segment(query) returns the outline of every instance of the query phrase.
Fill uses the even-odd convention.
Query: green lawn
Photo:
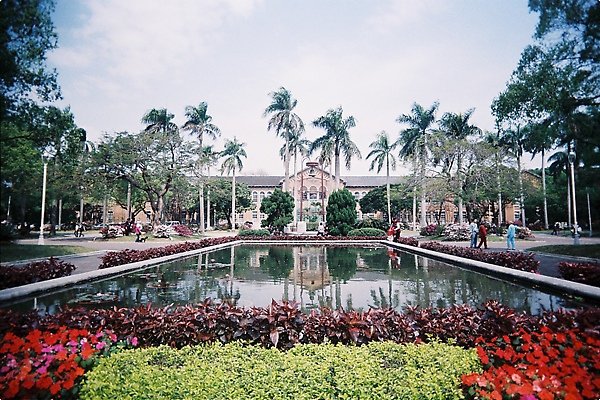
[[[596,258],[600,259],[600,244],[591,244],[575,246],[571,244],[567,245],[549,245],[533,247],[529,248],[528,251],[533,251],[538,252],[555,254],[564,255],[585,257],[592,258]]]
[[[36,245],[8,244],[4,244],[0,244],[0,262],[7,262],[55,256],[83,253],[93,251],[88,248],[79,246],[46,245],[42,246]]]

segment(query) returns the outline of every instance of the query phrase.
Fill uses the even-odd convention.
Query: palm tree
[[[416,170],[418,166],[420,171],[421,191],[421,214],[420,223],[423,228],[426,224],[426,200],[425,181],[426,167],[428,155],[428,143],[427,138],[432,132],[432,126],[435,121],[435,114],[439,106],[439,102],[434,102],[432,106],[427,110],[417,103],[414,103],[410,115],[404,114],[400,115],[396,120],[399,123],[409,125],[409,128],[402,130],[398,142],[402,146],[399,152],[400,157],[406,159],[412,158],[416,177]],[[413,201],[416,201],[416,187],[415,189]],[[415,211],[413,207],[413,224],[415,217]]]
[[[245,143],[238,142],[235,136],[233,140],[226,139],[223,151],[220,152],[220,156],[225,158],[221,166],[221,173],[232,173],[232,206],[231,211],[232,215],[231,219],[232,229],[235,229],[236,223],[235,197],[236,195],[236,171],[241,171],[243,167],[241,157],[248,157],[244,148]]]
[[[343,111],[341,106],[336,109],[332,109],[328,110],[325,116],[322,116],[313,121],[313,126],[325,129],[326,133],[314,141],[309,149],[311,154],[317,149],[331,148],[333,153],[335,166],[335,190],[339,189],[340,169],[340,156],[344,155],[346,168],[349,169],[351,165],[351,160],[354,155],[360,159],[361,155],[359,150],[355,143],[350,140],[348,129],[356,126],[354,117],[350,116],[344,119],[342,115]]]
[[[211,174],[210,170],[211,166],[215,165],[219,157],[219,153],[215,152],[213,146],[204,146],[201,151],[199,161],[202,169],[205,165],[207,169],[207,175],[206,177],[207,181],[210,181]],[[210,228],[210,220],[211,222],[210,213],[210,186],[208,186],[206,196],[206,228]],[[202,227],[204,220],[200,219]],[[201,210],[203,210],[203,206],[201,206]]]
[[[524,196],[522,176],[522,164],[521,162],[524,151],[524,146],[526,139],[525,132],[517,125],[516,130],[509,129],[504,131],[500,139],[500,144],[510,152],[516,158],[517,164],[520,199],[519,200],[520,204],[521,218],[523,227],[526,227],[526,219],[524,203]]]
[[[186,123],[182,127],[183,130],[188,131],[198,137],[199,141],[199,148],[203,150],[203,138],[205,134],[215,140],[221,133],[219,128],[211,122],[213,117],[207,114],[207,108],[208,106],[206,102],[201,102],[197,107],[189,106],[186,107],[185,112],[187,119]]]
[[[297,100],[292,97],[291,92],[283,87],[280,87],[278,91],[270,93],[273,102],[265,109],[263,116],[271,115],[268,124],[268,130],[274,129],[277,136],[283,137],[285,141],[285,150],[284,163],[285,174],[283,191],[287,191],[289,186],[289,174],[290,152],[289,142],[293,131],[300,135],[304,130],[304,124],[300,117],[296,114],[293,111],[297,104]]]
[[[302,133],[297,132],[293,131],[290,136],[288,145],[282,146],[280,150],[280,156],[285,159],[286,148],[293,155],[294,161],[293,163],[294,167],[294,178],[297,174],[297,161],[298,155],[303,156],[308,155],[308,151],[310,147],[311,143],[308,139],[301,138]],[[297,198],[300,191],[294,192],[295,207],[296,208],[299,199]],[[294,223],[296,223],[297,215],[296,209],[294,211]]]
[[[445,113],[442,117],[439,124],[441,129],[449,138],[457,143],[463,143],[470,136],[482,133],[481,129],[473,125],[469,124],[469,120],[475,109],[469,109],[464,114],[458,113]],[[458,221],[461,225],[463,222],[463,184],[461,176],[462,170],[462,166],[463,146],[455,146],[456,150],[457,173],[458,189]]]
[[[177,130],[177,125],[171,121],[174,117],[174,114],[169,113],[166,109],[152,109],[145,114],[142,118],[142,123],[147,125],[144,131],[152,132],[156,132],[167,133],[172,132]]]
[[[376,140],[370,144],[371,152],[367,155],[367,159],[373,157],[369,169],[372,170],[377,166],[377,173],[379,173],[385,162],[386,170],[386,185],[388,224],[391,224],[391,211],[390,188],[390,184],[389,180],[390,174],[390,168],[395,171],[396,165],[396,159],[392,153],[395,149],[398,142],[390,143],[388,135],[385,131],[381,131],[378,135]]]

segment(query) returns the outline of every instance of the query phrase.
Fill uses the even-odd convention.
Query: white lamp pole
[[[40,230],[38,240],[38,245],[44,245],[44,225],[45,203],[46,191],[47,169],[47,160],[43,155],[43,183],[42,192],[41,211]]]
[[[574,162],[576,157],[575,152],[571,151],[568,156],[569,164],[570,162],[571,186],[571,195],[573,211],[574,225],[573,223],[574,235],[574,245],[579,245],[579,235],[577,217],[576,201],[575,190],[574,167]]]

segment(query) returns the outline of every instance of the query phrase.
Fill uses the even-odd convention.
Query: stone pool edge
[[[388,241],[380,241],[386,246],[435,259],[481,272],[491,276],[495,276],[513,281],[526,282],[535,287],[544,288],[592,300],[596,302],[600,302],[600,288],[593,286],[557,278],[495,265],[479,261],[469,259],[421,248]]]

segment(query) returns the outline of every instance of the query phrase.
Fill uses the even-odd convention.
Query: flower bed
[[[172,226],[173,231],[179,235],[185,237],[189,237],[193,235],[193,231],[186,225],[180,224],[181,225],[176,225]]]
[[[466,388],[467,398],[476,399],[524,399],[531,400],[540,399],[544,400],[559,399],[598,399],[600,395],[600,340],[583,334],[577,329],[556,332],[546,327],[542,327],[537,331],[531,332],[524,329],[488,340],[480,338],[477,342],[477,351],[484,369],[483,374],[476,373],[463,376],[462,381]]]
[[[464,348],[476,348],[484,368],[483,374],[467,375],[463,379],[465,394],[471,398],[520,398],[517,394],[532,388],[529,399],[568,399],[567,394],[580,391],[583,398],[599,391],[600,353],[600,309],[548,312],[538,316],[519,313],[494,301],[490,301],[477,308],[461,305],[448,308],[408,308],[403,314],[391,309],[373,309],[363,312],[323,309],[303,315],[295,303],[274,303],[268,308],[242,308],[214,304],[209,300],[196,306],[155,308],[149,307],[91,310],[66,308],[54,315],[41,316],[36,312],[22,313],[0,309],[0,370],[6,378],[0,382],[0,391],[4,398],[12,396],[31,397],[28,389],[42,390],[40,397],[47,398],[54,392],[65,398],[76,388],[81,372],[96,365],[96,355],[108,354],[108,350],[138,344],[142,347],[165,345],[177,348],[204,343],[228,343],[238,341],[263,347],[291,350],[302,344],[320,343],[362,345],[373,342],[392,341],[398,343],[453,342]],[[555,397],[547,397],[550,388],[560,388]],[[166,364],[179,358],[168,357]],[[93,336],[88,332],[101,332]]]
[[[445,245],[434,241],[422,243],[420,247],[426,249],[456,256],[484,262],[496,265],[524,271],[531,272],[537,272],[540,262],[535,259],[533,253],[503,251],[505,252],[485,252],[477,249]]]
[[[562,277],[568,280],[598,287],[600,287],[600,264],[596,263],[577,263],[561,262],[559,265],[559,269]]]
[[[22,398],[75,398],[84,373],[96,364],[98,355],[107,355],[119,348],[136,344],[135,338],[128,342],[117,343],[116,335],[107,331],[100,331],[96,334],[92,334],[86,330],[70,329],[63,326],[56,329],[43,331],[36,329],[31,330],[25,335],[21,337],[9,332],[3,335],[0,350],[0,394],[3,399]]]
[[[61,277],[68,276],[77,268],[72,264],[51,257],[47,260],[31,263],[24,266],[0,266],[0,289],[4,289]]]
[[[461,224],[449,224],[445,226],[441,236],[445,236],[444,240],[451,241],[465,241],[470,240],[471,234],[469,225],[465,223]]]
[[[274,303],[269,307],[240,308],[222,304],[217,305],[208,299],[199,305],[160,308],[146,307],[101,309],[65,308],[55,315],[41,316],[34,312],[22,313],[0,309],[0,335],[11,330],[18,335],[25,335],[33,328],[48,330],[61,326],[91,331],[110,330],[121,339],[137,337],[141,346],[154,346],[164,344],[177,347],[218,341],[224,343],[240,340],[269,347],[288,349],[299,343],[316,343],[363,344],[373,341],[389,340],[400,343],[426,341],[433,337],[445,341],[452,339],[464,347],[474,347],[476,338],[490,339],[517,331],[522,328],[533,332],[545,325],[555,330],[577,328],[591,332],[600,332],[600,309],[596,308],[584,311],[560,312],[547,313],[537,317],[517,312],[494,301],[490,301],[477,308],[461,305],[448,308],[409,308],[403,313],[388,309],[373,309],[363,312],[323,309],[304,314],[295,303]]]

